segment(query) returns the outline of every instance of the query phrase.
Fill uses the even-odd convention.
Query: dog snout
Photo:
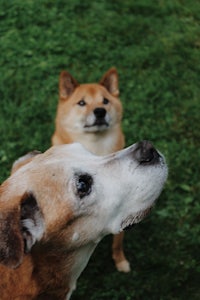
[[[94,115],[95,115],[97,119],[103,119],[104,118],[106,114],[106,110],[103,108],[97,107],[99,108],[95,108],[94,111]]]
[[[160,157],[160,155],[154,147],[150,141],[148,141],[144,140],[144,141],[139,142],[135,150],[134,151],[134,158],[141,164],[153,164],[158,162]]]

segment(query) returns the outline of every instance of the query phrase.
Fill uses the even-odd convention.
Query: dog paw
[[[122,272],[127,273],[131,271],[130,265],[128,261],[126,260],[124,260],[116,264],[116,267],[119,272]]]

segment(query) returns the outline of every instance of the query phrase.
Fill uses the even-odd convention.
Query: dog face
[[[120,123],[122,116],[122,106],[118,97],[119,93],[118,86],[118,77],[117,72],[113,67],[104,75],[99,84],[83,84],[79,85],[75,79],[67,72],[63,71],[60,75],[59,86],[59,93],[60,99],[57,116],[57,126],[65,129],[69,132],[74,132],[85,133],[89,132],[93,133],[105,131]]]
[[[145,141],[133,145],[128,148],[111,155],[100,157],[95,156],[88,152],[79,144],[56,146],[51,148],[43,154],[38,154],[30,159],[31,156],[25,157],[23,167],[22,165],[23,159],[19,161],[20,169],[15,165],[15,172],[1,185],[0,192],[0,262],[8,266],[15,267],[22,263],[24,252],[29,252],[36,242],[44,244],[52,240],[59,245],[64,245],[65,250],[72,250],[91,244],[96,245],[103,236],[110,233],[118,233],[131,224],[139,222],[146,214],[160,193],[167,176],[167,168],[163,156],[157,152],[149,142]]]

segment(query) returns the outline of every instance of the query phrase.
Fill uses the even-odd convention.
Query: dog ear
[[[38,206],[36,199],[32,193],[25,193],[22,200],[21,205],[20,216],[21,230],[24,242],[24,252],[27,253],[29,252],[36,241],[40,240],[44,232],[44,226],[43,217],[41,211]]]
[[[41,152],[36,150],[35,150],[31,152],[30,152],[27,154],[21,157],[14,162],[12,166],[11,173],[12,174],[16,171],[21,167],[31,161],[36,155],[41,154]]]
[[[22,235],[20,229],[20,225],[19,214],[17,209],[15,209],[6,214],[2,213],[0,215],[0,263],[2,263],[7,266],[13,268],[15,268],[22,262],[24,250],[24,243]]]
[[[78,85],[79,85],[77,81],[66,71],[62,71],[60,75],[59,84],[59,95],[61,99],[65,99],[69,97],[73,92]]]
[[[0,263],[12,268],[18,267],[22,262],[24,254],[29,252],[36,241],[42,237],[44,231],[44,227],[43,218],[40,210],[37,204],[35,197],[30,193],[25,193],[21,200],[20,207],[12,209],[7,213],[1,213],[0,216]]]
[[[114,68],[110,68],[105,74],[100,81],[100,84],[104,86],[113,96],[117,97],[119,96],[118,79],[118,74],[116,69]]]

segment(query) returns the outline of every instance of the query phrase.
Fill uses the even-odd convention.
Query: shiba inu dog
[[[96,246],[105,235],[119,233],[127,227],[142,220],[148,212],[161,192],[167,176],[167,167],[163,156],[147,141],[142,141],[118,152],[103,157],[94,155],[89,152],[81,145],[77,143],[52,147],[44,153],[34,152],[19,159],[14,163],[11,176],[0,186],[0,300],[30,300],[43,299],[56,300],[69,300],[72,293],[76,286],[76,281],[85,267]],[[112,176],[118,173],[122,176]]]
[[[56,127],[55,132],[52,138],[52,144],[55,145],[75,142],[79,142],[91,152],[97,155],[105,155],[121,149],[124,147],[124,137],[121,129],[122,109],[122,105],[119,99],[118,78],[116,69],[111,68],[104,76],[99,83],[85,84],[80,84],[66,71],[61,72],[59,83],[59,100],[56,118]]]
[[[97,155],[104,155],[112,153],[123,148],[125,144],[124,137],[121,127],[122,111],[122,105],[119,97],[118,74],[116,68],[111,68],[103,76],[99,83],[80,84],[66,71],[61,72],[59,82],[59,100],[55,124],[55,131],[52,138],[52,145],[66,144],[76,142],[80,143],[91,152]],[[130,265],[124,254],[123,247],[123,240],[124,234],[123,232],[118,235],[114,236],[112,248],[112,254],[116,267],[119,271],[126,272],[130,272]]]

